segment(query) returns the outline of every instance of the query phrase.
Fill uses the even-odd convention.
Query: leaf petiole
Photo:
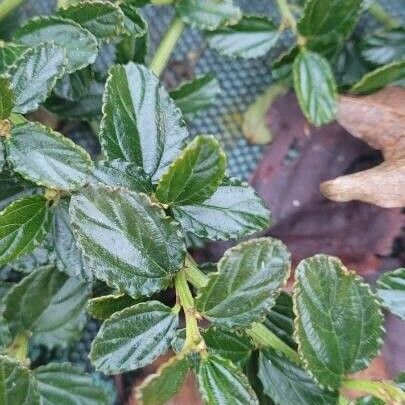
[[[11,345],[7,350],[7,353],[11,356],[15,358],[19,361],[24,364],[27,358],[28,353],[28,349],[29,337],[27,333],[19,333],[14,339]]]
[[[186,270],[186,276],[188,281],[193,285],[198,288],[201,288],[205,286],[208,282],[208,278],[205,274],[200,271],[196,263],[190,254],[188,254],[187,253],[185,266]]]

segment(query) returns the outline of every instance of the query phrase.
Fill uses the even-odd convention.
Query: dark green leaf
[[[85,0],[75,5],[71,6],[66,9],[61,9],[58,13],[61,17],[74,21],[89,31],[98,39],[104,41],[109,41],[121,34],[124,28],[124,16],[120,8],[116,5],[109,1],[94,0],[88,1]]]
[[[120,6],[124,16],[124,34],[128,36],[137,38],[144,36],[147,32],[147,23],[140,13],[138,8],[136,4],[132,4],[129,2],[123,2]]]
[[[189,369],[189,363],[185,357],[174,356],[167,362],[160,366],[156,373],[148,376],[140,386],[136,389],[136,398],[140,405],[155,405],[167,403],[180,389],[183,383]]]
[[[74,190],[82,186],[86,182],[87,178],[91,171],[92,163],[91,159],[87,152],[62,135],[40,124],[27,122],[14,127],[11,132],[11,137],[7,140],[8,158],[13,165],[14,170],[19,173],[25,178],[45,187],[63,190]]]
[[[20,258],[16,261],[9,264],[10,267],[14,270],[27,274],[38,268],[52,263],[52,259],[50,257],[50,252],[52,248],[48,237],[41,245],[36,248],[29,254]]]
[[[222,26],[236,24],[242,16],[241,10],[233,4],[233,0],[183,0],[175,5],[177,13],[185,23],[197,28],[207,30],[214,30]]]
[[[291,296],[285,292],[281,292],[277,299],[275,304],[272,308],[270,312],[267,316],[263,323],[269,329],[277,336],[295,350],[297,346],[293,337],[294,325],[294,319],[293,304]]]
[[[89,294],[89,286],[73,278],[69,278],[63,273],[59,272],[55,267],[40,268],[33,272],[12,288],[5,299],[5,310],[4,315],[8,322],[13,335],[25,331],[32,332],[33,341],[51,348],[55,346],[65,346],[79,337],[81,331],[85,325],[86,319],[84,310]]]
[[[382,301],[384,306],[391,312],[399,317],[405,321],[405,268],[399,268],[397,270],[383,274],[377,281],[377,294]]]
[[[188,134],[180,112],[159,82],[156,76],[144,66],[131,63],[124,66],[114,66],[111,70],[106,86],[106,92],[104,96],[103,117],[101,124],[100,136],[103,152],[109,160],[119,158],[132,162],[143,168],[146,173],[151,176],[153,181],[157,180],[179,153]]]
[[[397,62],[394,62],[374,70],[364,75],[350,90],[351,92],[356,94],[369,93],[373,92],[379,89],[397,81],[403,80],[405,77],[405,61],[401,61]]]
[[[133,164],[120,159],[108,161],[100,161],[96,163],[90,182],[95,182],[114,187],[124,187],[131,191],[142,192],[149,195],[152,191],[152,184],[150,179],[141,168]]]
[[[93,342],[90,357],[92,362],[97,369],[107,374],[115,374],[144,367],[150,363],[160,355],[166,352],[178,326],[178,313],[158,301],[149,301],[132,306],[112,315],[109,319],[105,321]]]
[[[6,356],[0,356],[0,393],[1,403],[5,405],[11,404],[16,405],[42,405],[38,390],[38,386],[35,380],[29,370],[21,365],[21,363],[14,359],[12,359]]]
[[[112,189],[100,186],[90,186],[80,194],[72,198],[70,210],[74,232],[88,268],[93,271],[96,277],[101,279],[134,297],[147,296],[167,287],[175,272],[183,266],[185,252],[185,246],[177,224],[172,221],[158,205],[152,203],[146,195],[134,193],[124,189]]]
[[[200,204],[194,205],[172,207],[175,218],[181,223],[184,231],[191,232],[201,238],[213,240],[221,240],[236,239],[264,229],[269,226],[270,218],[270,213],[262,200],[254,191],[250,186],[235,179],[231,179],[219,187],[212,197]]]
[[[9,70],[13,91],[15,95],[15,105],[13,111],[19,113],[26,113],[37,109],[41,103],[45,101],[58,80],[64,74],[66,66],[66,60],[64,50],[61,48],[52,44],[44,44],[30,49],[21,56]]]
[[[347,270],[339,259],[324,255],[318,255],[300,262],[296,270],[296,282],[294,296],[294,311],[297,317],[295,324],[295,334],[299,347],[299,351],[306,367],[317,380],[326,387],[339,388],[344,375],[358,371],[366,367],[369,363],[379,352],[382,342],[383,329],[382,325],[383,319],[379,303],[367,285],[363,283],[361,278],[354,273]]]
[[[274,46],[278,39],[280,34],[278,27],[272,21],[265,17],[251,16],[245,16],[236,24],[229,26],[207,33],[206,35],[210,47],[215,49],[220,53],[227,56],[246,58],[257,58],[263,56]]]
[[[127,295],[123,294],[117,295],[109,295],[93,298],[88,301],[87,312],[93,317],[100,320],[104,320],[108,318],[114,314],[114,313],[122,310],[137,303],[137,301]]]
[[[1,266],[29,253],[37,247],[45,238],[51,226],[51,216],[47,200],[41,196],[33,196],[20,199],[8,206],[5,210],[0,213],[0,266]]]
[[[328,123],[334,119],[337,111],[337,92],[335,80],[329,64],[327,60],[321,56],[311,51],[301,51],[295,59],[293,69],[295,90],[300,106],[308,120],[315,125],[318,126]]]
[[[17,40],[26,45],[33,46],[41,44],[45,42],[52,42],[66,51],[67,61],[67,73],[71,73],[95,62],[98,52],[98,44],[96,39],[89,31],[73,21],[53,16],[51,17],[40,17],[31,20],[25,25],[17,30],[14,35]]]
[[[58,269],[70,276],[85,280],[92,280],[92,273],[85,268],[81,253],[76,244],[71,227],[69,211],[69,203],[64,200],[59,202],[54,209],[53,231],[54,245],[54,253]]]
[[[87,93],[92,82],[94,78],[94,73],[90,67],[86,67],[71,74],[64,75],[57,83],[53,90],[55,95],[62,98],[72,101],[79,100],[84,97]]]
[[[240,362],[245,362],[248,358],[254,349],[254,344],[250,337],[245,334],[241,331],[232,331],[220,328],[214,326],[207,329],[202,332],[202,335],[209,351],[222,357],[230,360],[235,363]]]
[[[289,81],[292,74],[293,66],[294,62],[296,58],[300,52],[300,48],[295,45],[287,50],[278,57],[272,65],[271,71],[272,75],[276,80],[285,81]]]
[[[10,67],[15,64],[15,63],[23,54],[25,52],[29,49],[27,46],[10,42],[6,43],[4,42],[0,42],[0,74],[7,73]]]
[[[222,181],[225,173],[226,165],[226,156],[219,143],[213,136],[201,135],[195,138],[182,152],[170,166],[167,172],[161,177],[156,190],[156,196],[162,203],[172,205],[184,205],[200,203],[212,196]]]
[[[208,404],[235,405],[258,405],[259,403],[253,390],[250,386],[246,376],[229,360],[220,357],[215,355],[209,355],[207,358],[203,358],[200,362],[197,373],[199,387],[204,403]]]
[[[3,140],[0,139],[0,174],[4,173],[3,172],[3,168],[6,162],[5,151],[5,146]],[[0,199],[2,199],[2,194],[4,194],[0,192]],[[1,179],[0,181],[1,183]]]
[[[210,320],[213,324],[228,328],[248,326],[252,323],[261,319],[275,303],[275,300],[289,275],[290,267],[290,255],[285,247],[280,241],[270,238],[261,238],[243,242],[227,251],[218,264],[218,272],[209,275],[209,281],[207,285],[199,290],[199,295],[196,300],[197,307],[203,316]]]
[[[94,383],[91,375],[85,373],[78,368],[68,363],[51,363],[40,367],[32,371],[37,382],[43,405],[108,405],[108,399],[105,391]]]
[[[343,38],[349,35],[357,23],[362,7],[363,0],[307,0],[303,15],[297,27],[300,34],[307,37],[313,37],[328,34],[334,32],[342,36]]]
[[[405,28],[401,27],[385,31],[377,32],[373,35],[365,38],[362,44],[362,54],[365,59],[370,62],[379,65],[384,65],[396,61],[405,59]]]
[[[260,352],[259,365],[259,371],[258,375],[263,385],[264,392],[279,405],[329,405],[338,404],[339,393],[321,389],[311,378],[306,371],[280,354],[270,349]]]
[[[4,77],[0,77],[0,120],[8,118],[14,106],[15,101],[13,92],[11,84],[8,79]],[[3,165],[1,162],[5,163],[4,162],[4,153],[1,145],[0,150],[0,165],[0,171]]]
[[[220,89],[218,81],[212,74],[207,74],[196,78],[192,81],[183,83],[180,87],[170,92],[170,95],[174,100],[187,120],[191,120],[199,113],[204,111],[212,105],[214,104],[215,100],[221,89]]]

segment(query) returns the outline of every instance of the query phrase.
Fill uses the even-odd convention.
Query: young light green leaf
[[[12,288],[5,299],[5,310],[4,315],[8,322],[13,335],[25,331],[31,332],[33,342],[45,345],[50,348],[57,346],[65,347],[80,336],[81,331],[85,325],[86,320],[84,308],[90,293],[88,285],[73,278],[69,278],[52,266],[44,267],[33,272]]]
[[[344,38],[350,34],[355,26],[362,10],[363,0],[307,0],[303,15],[297,26],[299,33],[306,37],[316,37],[328,34],[335,33]]]
[[[270,238],[260,238],[243,242],[227,251],[218,264],[218,272],[210,274],[208,284],[199,290],[200,293],[196,300],[196,305],[199,312],[213,324],[228,328],[248,326],[252,323],[261,319],[270,309],[274,305],[275,300],[286,281],[290,270],[290,255],[284,245],[280,241]]]
[[[147,194],[152,193],[152,184],[150,179],[141,168],[132,163],[127,162],[121,159],[117,159],[109,161],[100,161],[96,163],[92,175],[90,179],[90,183],[99,183],[113,187],[121,187],[126,188],[131,191],[140,192]]]
[[[70,209],[74,234],[84,257],[86,265],[94,274],[98,278],[134,297],[147,296],[167,287],[175,272],[181,268],[184,262],[185,252],[185,245],[179,230],[178,224],[171,220],[159,206],[155,204],[145,195],[132,192],[125,189],[112,189],[101,186],[91,186],[72,198]]]
[[[85,184],[92,168],[92,162],[90,157],[86,151],[61,134],[54,131],[40,124],[28,122],[14,127],[11,132],[11,136],[7,141],[8,159],[13,165],[14,170],[20,174],[25,178],[45,187],[56,189],[69,191],[77,189]]]
[[[37,368],[32,372],[38,384],[39,391],[43,405],[107,405],[109,402],[106,392],[99,386],[95,385],[92,377],[69,363],[51,363]]]
[[[226,164],[226,156],[219,143],[213,136],[201,135],[195,138],[182,152],[170,166],[168,170],[161,178],[157,186],[156,195],[160,202],[171,205],[186,205],[200,203],[212,196],[222,181],[225,174]]]
[[[111,2],[106,0],[100,1],[102,0],[86,0],[65,9],[59,10],[58,15],[66,19],[73,20],[89,31],[98,39],[102,41],[108,41],[113,39],[122,33],[124,29],[124,16],[120,8]]]
[[[310,51],[301,51],[295,59],[293,68],[294,82],[294,86],[300,106],[308,120],[315,125],[318,126],[328,123],[334,119],[337,111],[337,92],[335,80],[330,66],[327,60],[318,54]]]
[[[21,44],[9,42],[0,42],[0,74],[3,74],[7,73],[10,67],[15,64],[15,62],[30,48],[26,46]]]
[[[150,70],[143,66],[130,63],[124,66],[119,65],[112,68],[106,86],[106,91],[104,96],[103,115],[100,132],[100,138],[104,154],[109,160],[120,158],[136,164],[156,181],[179,153],[188,134],[180,112],[163,87],[159,84],[159,80]]]
[[[91,361],[97,369],[107,374],[115,374],[137,369],[146,366],[160,355],[166,352],[178,326],[178,313],[158,301],[149,301],[132,306],[112,315],[109,319],[105,321],[93,342],[90,354]]]
[[[192,81],[183,83],[180,87],[170,92],[170,95],[174,100],[187,120],[192,120],[196,115],[210,107],[214,103],[216,98],[220,91],[219,83],[215,76],[211,74],[207,74],[196,78]]]
[[[135,395],[137,402],[141,405],[158,405],[167,403],[180,389],[183,383],[189,369],[189,363],[186,357],[174,356],[167,362],[160,366],[156,373],[147,377],[141,385],[137,387]]]
[[[207,30],[214,30],[220,27],[237,23],[242,16],[241,10],[233,4],[233,0],[183,0],[180,2],[176,3],[176,11],[185,23],[197,28]]]
[[[335,391],[322,390],[311,378],[305,370],[282,355],[271,349],[266,350],[261,351],[259,359],[259,370],[258,375],[263,386],[264,392],[278,404],[283,405],[334,405],[338,404],[339,393]]]
[[[13,109],[14,112],[23,114],[37,109],[41,103],[45,101],[58,79],[62,77],[65,71],[67,61],[63,49],[52,44],[43,44],[34,47],[25,52],[15,63],[9,70],[13,91],[15,95],[15,105]]]
[[[391,312],[399,317],[405,321],[405,268],[399,268],[397,270],[383,274],[377,281],[377,294],[382,301],[384,306]]]
[[[383,325],[383,319],[379,303],[368,286],[363,283],[359,276],[347,270],[339,259],[324,255],[317,255],[311,258],[303,260],[296,269],[296,282],[294,294],[294,311],[296,315],[295,326],[295,337],[298,343],[300,355],[307,369],[324,387],[339,388],[344,375],[358,371],[366,367],[373,358],[377,355],[382,343]]]
[[[361,45],[362,50],[361,53],[366,60],[374,64],[383,65],[400,60],[404,60],[405,50],[405,28],[400,27],[389,30],[385,30],[377,32],[370,36],[365,38]]]
[[[33,251],[45,238],[51,226],[51,215],[47,200],[43,196],[39,196],[26,197],[16,201],[10,205],[0,213],[0,266],[4,265],[15,260],[20,257]]]
[[[2,404],[7,405],[7,404],[26,405],[42,405],[38,389],[38,386],[29,369],[25,368],[21,363],[16,360],[6,356],[0,356],[0,383],[1,389],[0,389]]]
[[[253,16],[244,16],[237,24],[231,25],[211,32],[207,32],[206,35],[210,47],[215,49],[220,53],[227,56],[246,58],[257,58],[265,55],[276,43],[280,34],[278,27],[269,19],[265,17]]]
[[[231,179],[224,182],[209,199],[199,204],[183,206],[176,206],[172,208],[174,217],[181,223],[184,231],[190,232],[203,239],[216,240],[223,240],[236,239],[264,229],[268,227],[270,222],[270,213],[263,201],[254,191],[250,186],[235,179]]]
[[[92,69],[88,66],[73,73],[64,75],[56,84],[53,90],[54,94],[58,97],[71,101],[79,100],[87,95],[89,89],[94,79],[94,74]]]
[[[253,390],[250,386],[247,378],[230,360],[224,359],[219,356],[214,355],[210,355],[206,358],[201,359],[197,372],[197,377],[200,391],[205,404],[238,405],[258,405],[259,403]]]
[[[15,103],[13,89],[12,91],[12,86],[8,78],[0,77],[0,120],[8,118],[11,113]],[[3,165],[1,162],[5,163],[4,162],[4,156],[3,152],[0,146],[0,171]]]
[[[71,73],[95,62],[98,52],[98,44],[96,39],[89,31],[73,21],[53,16],[50,17],[39,17],[32,19],[22,27],[17,29],[14,35],[16,40],[26,45],[33,46],[48,42],[52,42],[56,45],[65,50],[67,59],[66,73]]]
[[[53,230],[54,248],[54,255],[56,260],[56,264],[59,270],[72,277],[78,278],[82,280],[92,280],[92,273],[85,267],[81,253],[76,244],[73,234],[70,222],[69,207],[68,201],[62,199],[54,208]]]
[[[397,81],[403,80],[405,77],[405,61],[400,61],[396,62],[391,63],[376,69],[364,75],[358,82],[354,84],[350,91],[352,93],[358,94],[371,93],[377,90]]]
[[[106,320],[116,312],[121,311],[126,308],[134,305],[140,301],[135,300],[129,296],[124,294],[114,295],[109,295],[93,298],[88,301],[87,308],[87,312],[93,317],[100,320]]]

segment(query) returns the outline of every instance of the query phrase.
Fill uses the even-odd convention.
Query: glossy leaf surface
[[[377,284],[377,294],[382,301],[384,306],[391,312],[396,315],[405,321],[405,268],[401,268],[394,271],[385,273],[378,279]]]
[[[14,106],[14,96],[11,85],[10,81],[6,78],[0,76],[0,120],[8,118]],[[0,156],[0,170],[2,166],[1,161],[4,159]],[[0,155],[2,154],[2,151],[0,151]]]
[[[204,288],[200,289],[196,302],[197,307],[201,314],[213,323],[226,328],[247,326],[263,317],[270,309],[274,305],[275,301],[289,274],[290,266],[290,256],[286,248],[280,241],[270,238],[263,238],[243,242],[227,251],[218,264],[218,272],[209,275],[209,282]]]
[[[93,342],[90,357],[93,364],[98,370],[108,374],[115,374],[144,367],[150,363],[160,355],[166,352],[178,326],[178,315],[172,309],[157,301],[151,301],[134,305],[117,313],[104,322],[98,334]]]

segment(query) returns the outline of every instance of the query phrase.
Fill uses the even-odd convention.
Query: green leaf
[[[94,383],[91,375],[85,373],[78,368],[73,366],[69,363],[51,363],[33,370],[33,374],[37,382],[43,405],[108,405],[108,399],[105,391]]]
[[[109,1],[104,0],[94,1],[95,0],[88,1],[84,0],[77,4],[64,9],[59,10],[58,15],[66,19],[73,20],[89,31],[98,39],[102,41],[109,41],[121,34],[124,28],[124,16],[120,8],[116,5]]]
[[[357,398],[354,404],[355,405],[385,405],[385,401],[381,400],[381,399],[369,396],[365,397]]]
[[[191,121],[195,116],[204,111],[214,104],[216,98],[220,91],[219,83],[215,76],[211,74],[207,74],[196,78],[192,81],[183,83],[180,87],[170,92],[170,95],[174,100],[186,119]]]
[[[368,61],[374,64],[383,65],[396,61],[404,59],[405,51],[405,28],[400,27],[390,30],[377,32],[370,36],[364,39],[361,45],[362,50],[361,52],[363,57]]]
[[[147,194],[152,193],[152,184],[150,179],[141,168],[132,163],[130,163],[120,159],[108,161],[100,161],[96,163],[90,182],[94,183],[95,182],[114,187],[116,186],[126,188],[131,191],[140,192]]]
[[[295,328],[295,337],[298,343],[300,355],[307,369],[324,387],[339,388],[344,375],[358,371],[366,367],[369,363],[379,352],[382,342],[383,329],[382,325],[383,319],[379,303],[367,285],[363,283],[361,278],[354,273],[348,271],[339,259],[324,255],[317,255],[301,262],[296,269],[296,282],[294,294],[294,311],[296,315]]]
[[[140,13],[137,5],[130,2],[123,2],[120,6],[124,16],[124,34],[128,36],[137,38],[145,35],[148,31],[147,27],[147,23]]]
[[[209,351],[222,357],[230,360],[233,362],[246,362],[254,348],[255,348],[253,342],[250,337],[245,334],[241,331],[231,331],[227,329],[219,328],[214,326],[202,331],[202,335]]]
[[[4,356],[0,356],[0,397],[4,405],[10,404],[21,405],[42,405],[38,390],[38,387],[36,382],[29,370],[21,365],[17,360]]]
[[[55,95],[62,98],[72,101],[79,100],[86,96],[94,78],[94,73],[90,67],[86,67],[71,74],[67,74],[62,77],[57,83],[53,90]]]
[[[146,405],[155,405],[167,403],[180,389],[189,370],[189,363],[185,357],[174,356],[167,362],[160,366],[156,373],[149,375],[139,387],[137,387],[135,396],[139,404]]]
[[[68,63],[66,69],[68,74],[85,67],[90,64],[94,63],[98,53],[98,44],[96,39],[89,31],[73,21],[58,17],[52,16],[50,17],[38,17],[31,20],[21,28],[18,28],[14,34],[16,40],[26,45],[33,46],[48,42],[52,42],[65,50]]]
[[[295,59],[293,69],[295,91],[302,110],[309,121],[315,125],[318,126],[331,122],[335,117],[337,110],[337,92],[335,80],[329,64],[327,60],[321,56],[311,51],[301,51]]]
[[[90,292],[88,285],[73,278],[69,278],[52,266],[44,267],[33,272],[12,288],[5,299],[5,310],[4,315],[8,322],[13,336],[20,332],[28,331],[33,334],[32,339],[34,343],[45,345],[50,348],[57,346],[65,347],[70,343],[78,338],[86,322],[84,309]]]
[[[0,42],[0,74],[4,74],[8,72],[9,68],[29,49],[27,46],[15,43],[9,42]]]
[[[3,140],[0,139],[0,174],[3,174],[3,168],[6,162],[5,151],[5,146]],[[3,193],[0,193],[0,200],[1,198],[1,194]],[[1,83],[0,86],[1,88]],[[1,183],[1,179],[0,181]]]
[[[150,363],[160,355],[166,352],[178,326],[178,313],[158,301],[149,301],[132,306],[112,315],[109,319],[105,321],[93,342],[90,354],[91,361],[97,369],[107,374],[115,374],[144,367]]]
[[[371,93],[390,84],[405,78],[405,61],[400,61],[398,62],[393,62],[372,71],[364,75],[358,82],[354,84],[350,91],[352,93],[358,94]]]
[[[254,191],[250,186],[235,179],[231,179],[224,182],[209,199],[199,204],[183,206],[177,206],[172,208],[174,217],[181,223],[184,231],[191,232],[201,238],[212,240],[220,240],[237,239],[267,228],[270,222],[270,213],[263,201]]]
[[[140,301],[135,300],[129,296],[124,294],[120,294],[116,295],[109,295],[93,298],[88,301],[87,308],[87,312],[93,317],[100,320],[106,320],[116,312],[121,311],[126,308],[134,305]]]
[[[296,44],[289,49],[284,52],[276,59],[272,65],[271,70],[273,77],[277,80],[285,82],[289,82],[291,77],[292,73],[294,62],[296,58],[300,53],[300,49]]]
[[[363,0],[307,0],[303,15],[297,26],[299,33],[306,37],[312,37],[321,36],[327,34],[336,33],[340,35],[344,38],[350,34],[354,28],[359,18],[362,8]]]
[[[204,202],[203,201],[212,196],[222,181],[225,173],[226,165],[226,156],[219,143],[213,136],[201,135],[195,138],[182,152],[170,166],[168,170],[161,178],[157,186],[156,192],[156,196],[162,203],[172,205],[185,205]]]
[[[399,268],[397,270],[383,274],[377,281],[377,294],[382,301],[384,306],[391,312],[399,317],[405,321],[405,268]]]
[[[86,266],[100,279],[134,297],[147,296],[167,287],[175,272],[183,266],[185,254],[185,246],[177,224],[157,205],[152,203],[146,195],[131,192],[125,189],[112,189],[100,186],[91,186],[83,190],[81,194],[73,197],[71,201],[70,211],[74,233],[84,256]]]
[[[14,127],[11,132],[11,137],[7,140],[8,158],[13,165],[14,170],[20,174],[25,178],[45,187],[56,189],[69,191],[77,189],[85,184],[92,167],[92,162],[90,157],[86,151],[61,134],[54,131],[40,124],[28,122]]]
[[[241,19],[242,15],[241,10],[233,4],[233,0],[183,0],[176,4],[176,11],[185,23],[197,28],[207,30],[214,30],[220,27],[237,23]]]
[[[238,405],[254,405],[259,403],[253,390],[250,386],[246,376],[230,361],[215,355],[210,355],[206,358],[203,358],[198,366],[197,377],[199,387],[203,400],[205,404]]]
[[[14,96],[10,80],[4,77],[0,77],[0,120],[8,118],[11,113],[15,103]],[[2,160],[4,163],[4,151],[0,150],[0,165],[0,171],[3,165]]]
[[[66,60],[64,50],[61,48],[52,44],[42,44],[42,45],[31,48],[22,55],[9,70],[13,91],[15,95],[15,105],[13,109],[14,112],[23,114],[37,109],[41,103],[45,101],[58,80],[64,74],[66,66]]]
[[[236,24],[210,32],[206,32],[206,36],[210,47],[215,49],[220,53],[227,56],[246,58],[257,58],[265,55],[276,43],[280,34],[278,27],[269,19],[265,17],[253,16],[245,16]]]
[[[179,111],[164,88],[159,84],[159,80],[150,70],[143,66],[130,63],[124,66],[119,65],[111,68],[104,97],[103,114],[100,131],[100,138],[103,151],[108,160],[120,158],[136,164],[156,181],[179,153],[188,134],[185,124]]]
[[[248,326],[252,323],[261,319],[275,303],[275,300],[289,275],[290,267],[290,255],[285,247],[280,241],[270,238],[261,238],[243,242],[227,251],[218,263],[218,272],[210,274],[208,284],[199,290],[200,293],[196,300],[197,310],[213,324],[228,328]]]
[[[74,238],[70,222],[71,220],[69,213],[69,203],[65,199],[59,202],[54,209],[53,229],[54,247],[54,253],[58,269],[69,276],[84,280],[92,280],[92,273],[85,268],[81,253],[76,244],[76,240]]]
[[[321,389],[311,378],[306,371],[279,353],[270,349],[261,351],[259,361],[259,370],[258,375],[261,381],[265,393],[279,405],[329,405],[338,404],[339,393]]]
[[[41,196],[33,196],[20,199],[10,205],[0,213],[0,266],[8,263],[34,250],[45,238],[51,226],[51,216],[47,200]]]
[[[281,292],[276,301],[275,305],[274,305],[264,321],[263,324],[277,336],[290,346],[291,348],[296,349],[297,347],[296,343],[293,337],[294,325],[294,317],[292,297],[287,293]]]

